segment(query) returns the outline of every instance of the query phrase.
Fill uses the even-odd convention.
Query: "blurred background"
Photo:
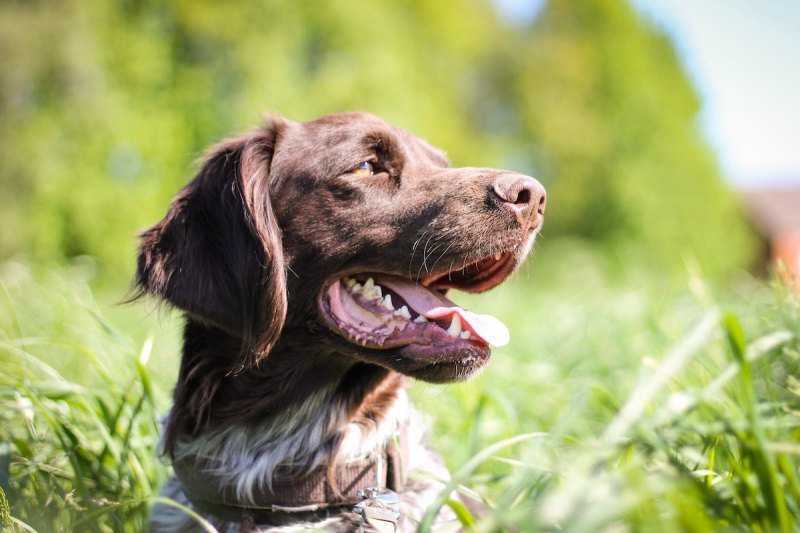
[[[492,365],[467,384],[412,387],[415,404],[432,419],[432,440],[453,472],[499,439],[533,439],[461,476],[494,510],[480,530],[607,531],[749,530],[791,531],[800,516],[800,429],[800,303],[788,287],[800,269],[800,7],[796,0],[446,0],[218,1],[202,0],[0,0],[0,487],[9,497],[12,516],[43,531],[135,531],[144,529],[149,505],[170,470],[158,457],[159,419],[168,409],[179,357],[179,318],[144,304],[119,305],[128,295],[135,262],[137,233],[162,218],[172,197],[194,175],[194,162],[211,143],[254,127],[270,112],[300,121],[343,110],[368,110],[445,149],[456,166],[504,167],[538,177],[548,188],[548,217],[531,259],[513,279],[485,295],[454,295],[461,305],[502,318],[512,332],[512,343],[494,351]]]
[[[667,274],[685,271],[687,261],[694,261],[706,276],[723,279],[739,269],[763,269],[772,241],[793,221],[773,220],[774,202],[786,201],[786,194],[768,194],[795,186],[800,178],[800,125],[798,68],[800,7],[790,0],[744,1],[593,0],[588,2],[525,0],[357,2],[239,2],[99,0],[3,1],[0,11],[0,260],[16,257],[36,262],[88,256],[95,264],[95,283],[116,286],[131,277],[137,231],[161,218],[171,197],[192,176],[193,162],[211,142],[257,125],[265,112],[303,121],[330,112],[357,109],[373,112],[446,149],[455,165],[496,166],[533,174],[547,185],[551,202],[538,256],[555,256],[546,249],[566,240],[599,249],[614,268],[640,264]],[[793,210],[800,210],[795,191]]]

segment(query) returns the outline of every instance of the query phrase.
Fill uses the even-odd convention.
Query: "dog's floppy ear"
[[[269,125],[245,136],[225,141],[210,150],[198,174],[174,199],[164,219],[141,234],[136,281],[140,294],[149,293],[160,297],[186,312],[192,319],[217,327],[242,338],[241,360],[232,362],[231,371],[235,372],[256,364],[267,355],[278,339],[285,320],[287,305],[285,269],[280,230],[273,212],[269,193],[271,157],[284,122],[272,119]]]

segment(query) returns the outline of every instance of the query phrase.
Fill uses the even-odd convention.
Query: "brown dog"
[[[408,480],[406,474],[417,469],[447,476],[436,457],[423,446],[405,396],[403,376],[439,383],[467,379],[489,361],[491,344],[504,344],[508,332],[495,318],[462,310],[445,297],[449,289],[480,293],[503,282],[525,260],[543,220],[546,193],[536,180],[519,174],[483,168],[451,168],[443,153],[408,133],[365,113],[346,113],[303,123],[274,118],[267,126],[212,148],[197,176],[175,198],[165,218],[142,234],[137,279],[141,292],[159,296],[185,313],[184,350],[172,408],[162,444],[176,471],[163,493],[193,508],[222,530],[278,528],[299,523],[331,530],[353,530],[361,523],[409,531],[443,485],[428,476]],[[197,530],[197,524],[180,510],[156,505],[150,526],[157,531]]]

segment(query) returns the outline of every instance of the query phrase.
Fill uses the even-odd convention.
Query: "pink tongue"
[[[457,313],[462,321],[462,327],[468,330],[485,342],[498,347],[506,345],[510,339],[509,331],[501,321],[490,315],[482,315],[465,310],[436,292],[431,291],[415,283],[394,277],[388,277],[379,279],[380,284],[390,288],[402,296],[409,305],[418,313],[432,320],[446,319]]]
[[[491,315],[484,315],[472,312],[456,306],[457,307],[437,307],[429,310],[423,315],[427,318],[433,320],[439,320],[450,318],[454,315],[458,315],[461,320],[463,328],[469,330],[475,335],[488,344],[499,347],[508,344],[510,337],[507,327],[498,319]]]

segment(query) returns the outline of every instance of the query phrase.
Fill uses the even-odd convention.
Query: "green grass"
[[[416,406],[430,418],[432,439],[454,474],[452,486],[483,498],[492,511],[479,519],[443,496],[431,506],[449,505],[477,531],[517,530],[532,531],[791,531],[800,527],[800,379],[800,307],[797,296],[742,276],[724,291],[710,289],[694,274],[679,286],[630,269],[621,277],[609,261],[583,248],[551,249],[553,259],[526,270],[513,282],[485,295],[459,298],[468,307],[502,317],[512,331],[512,344],[496,351],[488,370],[470,382],[448,386],[414,385],[412,392]],[[39,270],[15,262],[0,266],[0,480],[9,500],[14,531],[142,531],[147,510],[168,470],[156,457],[157,418],[168,409],[168,392],[177,369],[177,324],[173,317],[147,315],[142,305],[114,306],[123,295],[93,297],[87,286],[88,267],[83,263]],[[10,476],[4,479],[2,443],[10,443]]]

